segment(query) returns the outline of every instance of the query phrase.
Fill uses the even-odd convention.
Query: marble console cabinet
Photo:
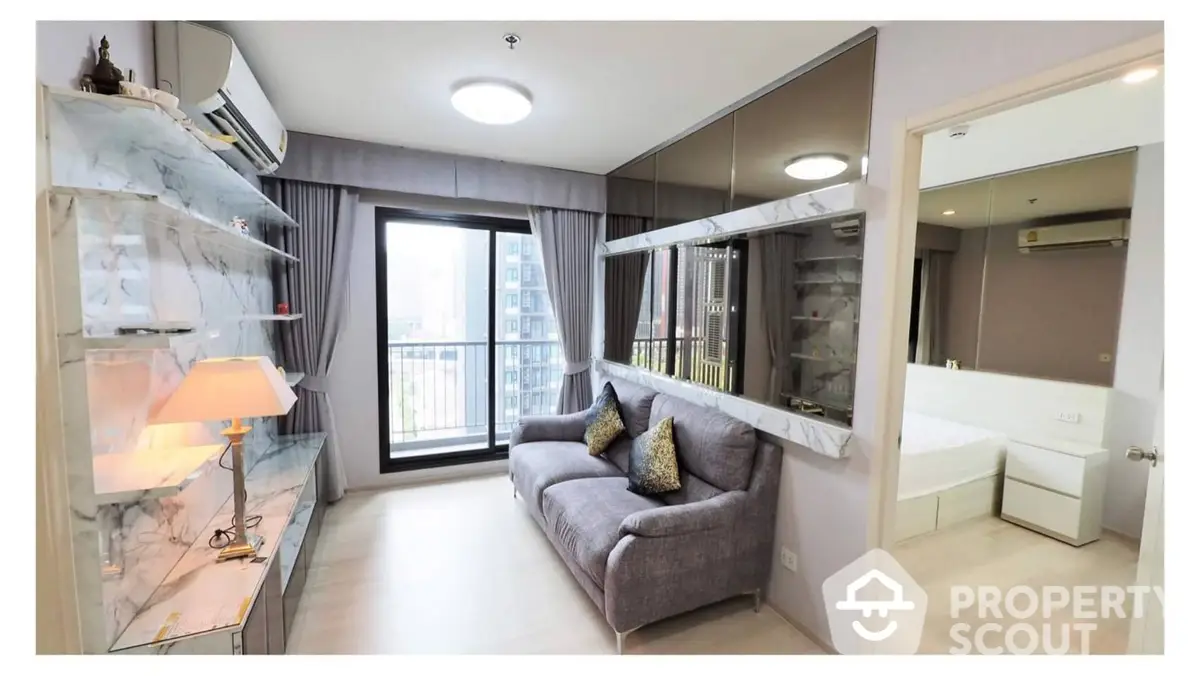
[[[261,522],[250,532],[263,538],[258,558],[217,562],[218,549],[211,548],[203,535],[196,540],[129,623],[110,651],[115,652],[157,654],[283,654],[288,631],[303,586],[324,511],[324,496],[319,494],[316,469],[325,441],[325,434],[281,436],[262,451],[259,461],[247,472],[247,514],[263,516]],[[234,506],[231,497],[202,532],[209,533],[229,526]]]

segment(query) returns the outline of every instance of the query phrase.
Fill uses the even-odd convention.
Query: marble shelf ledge
[[[94,488],[98,504],[122,504],[147,499],[166,497],[179,493],[204,472],[208,462],[222,453],[225,448],[224,443],[202,446],[178,448],[164,448],[122,453],[110,453],[94,456],[93,461]]]
[[[727,239],[731,236],[819,220],[827,220],[864,212],[882,204],[882,191],[868,186],[860,180],[753,206],[744,209],[606,242],[600,245],[602,254],[609,255],[659,248],[679,244],[690,244]]]
[[[665,394],[671,395],[698,405],[715,408],[764,432],[800,445],[819,454],[839,459],[847,457],[852,437],[851,429],[800,414],[669,377],[643,369],[605,360],[595,360],[595,367],[602,376],[616,377],[631,381]]]
[[[165,202],[154,195],[140,193],[69,187],[55,187],[51,190],[52,198],[76,201],[89,201],[135,215],[144,227],[162,227],[188,233],[222,247],[254,256],[276,258],[291,262],[299,262],[298,258],[251,236],[243,234],[231,225]],[[134,233],[123,233],[127,236]]]
[[[82,358],[84,353],[91,350],[128,351],[175,349],[181,346],[197,342],[211,340],[220,336],[220,331],[214,328],[180,333],[125,334],[84,336],[76,335],[65,335],[60,337],[60,360],[64,363]]]
[[[231,213],[272,226],[299,227],[298,223],[161,108],[150,101],[102,95],[73,90],[47,87],[46,101],[55,107],[89,155],[96,156],[136,152],[153,154],[154,162],[145,164],[147,171],[152,169],[162,175],[172,175],[175,183],[191,185],[201,192],[218,196],[222,207]]]
[[[261,515],[261,523],[249,532],[263,537],[258,558],[217,562],[218,550],[209,547],[207,535],[215,529],[228,527],[233,511],[233,500],[227,500],[159,586],[110,648],[111,652],[167,643],[210,631],[235,631],[243,625],[252,600],[263,583],[274,556],[278,555],[285,531],[297,511],[299,498],[325,440],[324,433],[280,436],[249,471],[246,478],[247,513]]]

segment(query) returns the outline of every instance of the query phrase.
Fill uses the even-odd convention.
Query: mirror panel
[[[863,160],[867,152],[874,63],[875,42],[872,38],[739,109],[735,113],[736,134],[733,197],[733,209],[739,209],[863,178]],[[845,172],[824,180],[799,180],[785,173],[784,168],[792,159],[811,154],[834,154],[844,159],[848,165]]]
[[[921,192],[909,341],[909,362],[1107,386],[1111,386],[1123,290],[1126,247],[1079,242],[1068,247],[1021,252],[1019,232],[1034,227],[1044,236],[1055,236],[1081,224],[1126,221],[1131,209],[1136,152],[1130,151],[1052,165],[957,185],[926,190]]]
[[[669,146],[657,154],[657,180],[655,194],[655,229],[701,219],[731,211],[730,195],[733,154],[733,118],[732,113],[712,123]]]

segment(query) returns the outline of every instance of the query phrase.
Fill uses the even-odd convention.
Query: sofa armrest
[[[735,525],[747,497],[745,491],[729,491],[718,496],[696,502],[658,507],[631,514],[624,519],[620,527],[620,536],[629,534],[645,537],[665,537],[715,529],[730,528]]]
[[[523,443],[539,441],[583,441],[587,425],[586,420],[587,410],[563,415],[530,416],[521,418],[510,434],[509,447],[511,448]]]

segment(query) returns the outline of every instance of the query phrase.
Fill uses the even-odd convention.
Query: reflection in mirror
[[[863,161],[867,151],[876,39],[872,37],[790,82],[735,111],[736,138],[733,195],[733,209],[739,209],[859,179],[864,175]],[[793,159],[813,154],[833,154],[844,160],[847,166],[842,172],[822,180],[799,180],[783,171]]]
[[[744,333],[744,281],[747,241],[736,240],[679,247],[675,290],[676,306],[675,344],[678,354],[674,376],[734,394],[741,392],[743,371],[741,349]]]
[[[730,202],[730,191],[733,154],[733,115],[727,115],[678,141],[657,153],[657,181],[655,193],[655,229],[697,220],[731,211]]]
[[[650,252],[637,252],[611,256],[605,259],[605,332],[604,353],[605,359],[651,369],[663,373],[668,373],[669,353],[672,348],[668,339],[670,327],[668,319],[670,296],[669,274],[671,253],[669,249]]]
[[[863,239],[858,218],[789,228],[753,237],[749,239],[748,257],[745,397],[850,424],[852,420]]]
[[[638,162],[627,165],[610,174],[606,179],[607,200],[606,229],[606,241],[632,236],[652,229],[654,213],[654,182],[656,167],[656,159],[653,155]]]
[[[909,362],[1110,386],[1112,381],[1127,249],[1112,242],[1123,244],[1132,200],[1136,152],[1119,152],[921,192],[909,341]]]

